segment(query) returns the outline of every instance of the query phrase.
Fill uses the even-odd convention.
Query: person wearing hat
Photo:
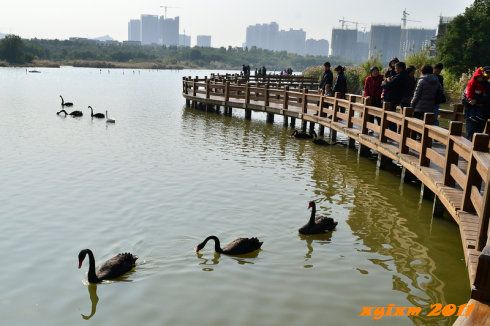
[[[382,87],[383,77],[380,73],[379,67],[374,66],[370,68],[370,75],[366,77],[364,84],[364,89],[363,96],[371,98],[370,99],[371,106],[382,107],[382,101],[381,97],[383,89]]]
[[[324,71],[321,77],[319,88],[322,92],[324,94],[328,96],[332,96],[333,75],[332,71],[331,70],[331,66],[330,62],[325,62],[323,66],[324,67]]]
[[[338,65],[334,70],[337,74],[337,76],[333,87],[333,91],[334,95],[337,92],[341,93],[341,97],[343,98],[347,92],[347,82],[344,71],[345,71],[345,68],[340,65]]]

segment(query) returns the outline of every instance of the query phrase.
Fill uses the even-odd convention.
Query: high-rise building
[[[371,34],[369,48],[369,57],[373,57],[378,56],[382,62],[388,62],[391,58],[396,57],[400,57],[401,33],[401,25],[371,25]]]
[[[336,57],[342,58],[352,63],[357,62],[357,54],[358,44],[357,46],[358,33],[357,29],[338,29],[334,28],[332,31],[332,44],[331,42],[332,50],[332,55]]]
[[[312,39],[307,39],[305,43],[305,54],[309,55],[322,56],[328,56],[329,54],[329,43],[327,40],[323,39],[318,40]]]
[[[291,29],[287,30],[280,30],[277,38],[278,44],[276,44],[276,51],[284,51],[297,54],[303,55],[305,52],[306,32],[301,29],[298,30]]]
[[[430,48],[431,41],[436,35],[436,29],[431,29],[410,28],[406,29],[402,29],[401,46],[400,50],[402,58],[411,54],[419,52],[422,50]]]
[[[179,45],[179,17],[171,18],[165,18],[162,16],[160,16],[159,23],[160,26],[159,35],[160,44],[167,46],[175,46]]]
[[[155,15],[141,15],[141,41],[143,45],[159,44],[159,17]]]
[[[196,42],[196,46],[201,47],[211,47],[211,36],[207,35],[197,35]]]
[[[179,34],[179,46],[186,47],[190,47],[191,45],[191,35]]]
[[[279,24],[273,22],[269,24],[259,24],[248,26],[246,32],[246,46],[249,48],[255,47],[263,49],[272,50],[278,50],[278,44]]]
[[[128,24],[128,41],[141,41],[141,21],[138,19],[131,19]]]

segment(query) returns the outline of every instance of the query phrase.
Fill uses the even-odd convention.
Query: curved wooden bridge
[[[324,96],[318,92],[318,85],[315,80],[297,76],[286,77],[274,76],[244,78],[238,75],[211,75],[211,77],[200,78],[184,77],[182,84],[184,97],[188,106],[215,110],[224,107],[224,114],[231,114],[233,108],[245,110],[245,119],[251,119],[252,112],[266,112],[268,122],[273,122],[276,115],[283,116],[285,126],[295,126],[297,120],[301,120],[302,131],[313,130],[318,123],[319,135],[323,137],[327,127],[330,139],[335,140],[338,132],[345,135],[352,149],[357,149],[360,155],[369,155],[373,152],[378,154],[378,164],[381,169],[393,163],[403,166],[402,177],[406,181],[416,179],[420,180],[424,198],[434,200],[433,215],[440,216],[447,212],[459,226],[468,272],[471,289],[471,302],[479,304],[469,318],[460,317],[456,323],[460,325],[490,324],[490,307],[484,303],[490,302],[490,243],[489,238],[490,198],[490,137],[487,133],[475,134],[471,142],[463,136],[463,122],[451,121],[448,129],[435,126],[433,114],[426,113],[423,120],[414,118],[412,107],[392,111],[388,107],[380,108],[369,105],[369,98],[349,94],[343,99],[338,93],[333,97]],[[462,112],[444,112],[452,120],[461,120]]]

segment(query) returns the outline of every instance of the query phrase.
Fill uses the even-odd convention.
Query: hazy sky
[[[332,27],[339,26],[338,20],[345,16],[345,20],[358,21],[369,25],[373,23],[384,23],[399,24],[404,7],[411,14],[409,19],[422,21],[419,23],[411,22],[408,26],[435,27],[441,13],[445,16],[452,16],[461,13],[473,0],[412,0],[408,1],[390,0],[234,0],[115,0],[0,0],[0,32],[17,34],[26,38],[37,37],[42,38],[95,37],[107,34],[118,40],[127,40],[127,23],[130,18],[138,18],[140,14],[162,14],[164,9],[159,6],[166,5],[180,8],[168,9],[168,17],[181,16],[181,29],[192,35],[193,45],[197,34],[211,34],[213,46],[241,45],[245,40],[246,25],[276,21],[282,29],[303,28],[307,34],[307,38],[326,38],[330,40]]]

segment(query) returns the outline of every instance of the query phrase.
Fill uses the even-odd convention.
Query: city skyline
[[[290,9],[297,7],[297,3],[290,0],[277,1],[271,0],[265,4],[259,0],[237,1],[238,5],[228,9],[223,7],[223,1],[211,0],[204,5],[196,0],[175,1],[166,3],[155,0],[144,0],[134,4],[122,4],[118,1],[112,0],[101,2],[90,0],[80,3],[69,3],[59,0],[45,0],[42,4],[32,0],[19,0],[0,11],[0,33],[13,33],[25,38],[51,38],[67,39],[71,37],[85,37],[92,38],[107,34],[117,40],[122,41],[127,39],[127,24],[129,20],[137,18],[140,14],[163,15],[165,10],[159,6],[180,7],[168,9],[167,17],[181,16],[180,32],[189,35],[211,35],[213,39],[213,46],[241,46],[245,39],[245,30],[248,25],[275,21],[285,29],[303,29],[307,34],[307,38],[331,40],[331,29],[340,26],[339,19],[358,21],[367,26],[374,24],[401,24],[402,11],[406,8],[410,15],[408,19],[422,21],[415,23],[409,22],[409,27],[436,28],[439,15],[452,16],[462,13],[473,0],[456,0],[448,1],[436,0],[431,3],[431,8],[444,8],[444,10],[428,11],[423,0],[414,0],[409,3],[377,0],[376,5],[352,0],[346,0],[339,4],[333,1],[306,0],[299,11]]]

